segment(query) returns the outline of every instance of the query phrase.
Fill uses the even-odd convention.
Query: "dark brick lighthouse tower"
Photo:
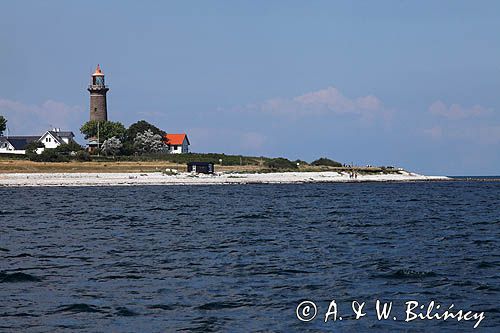
[[[107,111],[106,94],[109,89],[105,84],[105,77],[101,70],[98,64],[95,71],[92,75],[91,83],[88,88],[88,90],[90,93],[90,120],[107,121]]]

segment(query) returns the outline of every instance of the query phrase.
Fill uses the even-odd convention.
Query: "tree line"
[[[98,141],[98,147],[93,150],[93,154],[102,154],[106,156],[119,156],[144,155],[162,152],[166,150],[165,132],[157,127],[143,120],[138,121],[127,128],[120,122],[104,121],[93,121],[86,122],[79,130],[84,136],[86,140]],[[38,141],[33,141],[26,148],[26,154],[29,159],[34,161],[49,162],[63,162],[73,159],[81,161],[90,161],[91,157],[89,152],[85,148],[74,141],[61,145],[54,149],[44,149],[41,154],[36,153],[38,150],[45,147],[43,143]]]
[[[143,154],[163,152],[166,148],[165,139],[166,132],[151,124],[144,120],[141,120],[131,125],[127,129],[121,122],[103,121],[99,121],[93,120],[86,123],[80,128],[80,132],[84,135],[85,139],[98,141],[99,148],[100,152],[108,156]]]

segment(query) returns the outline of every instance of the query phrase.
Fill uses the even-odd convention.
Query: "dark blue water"
[[[416,320],[404,323],[405,301],[414,300],[426,304],[433,300],[447,308],[452,302],[455,309],[484,311],[485,317],[476,332],[499,332],[500,271],[500,182],[452,182],[274,185],[108,187],[69,188],[0,188],[0,331],[44,332],[65,331],[173,332],[178,331],[218,332],[280,331],[284,332],[353,331],[471,331],[475,321]],[[297,305],[304,300],[314,301],[318,309],[318,316],[310,322],[299,322],[295,313]],[[374,309],[375,299],[394,302],[390,320],[377,320]],[[329,302],[335,298],[342,321],[323,321]],[[355,321],[350,305],[353,300],[366,303],[367,316]]]

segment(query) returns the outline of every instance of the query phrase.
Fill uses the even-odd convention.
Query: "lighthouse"
[[[98,64],[95,71],[91,77],[91,84],[89,85],[87,90],[90,92],[90,120],[107,121],[107,111],[106,94],[109,89],[105,84],[105,76]]]

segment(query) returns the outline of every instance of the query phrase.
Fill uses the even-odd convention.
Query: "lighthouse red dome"
[[[95,71],[92,75],[93,76],[104,76],[104,75],[101,69],[99,64],[98,64]]]

